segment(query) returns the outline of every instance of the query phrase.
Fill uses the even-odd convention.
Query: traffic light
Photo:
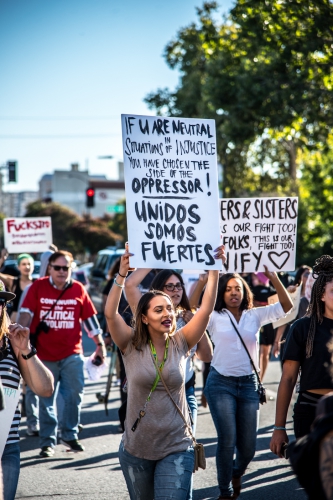
[[[95,189],[90,187],[86,189],[86,207],[88,207],[90,208],[95,206],[95,198],[94,200],[95,194]]]
[[[8,172],[8,181],[11,182],[17,182],[17,162],[15,161],[9,161],[7,162]]]

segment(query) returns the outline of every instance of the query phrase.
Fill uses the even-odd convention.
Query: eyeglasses
[[[66,272],[68,272],[70,268],[70,266],[65,266],[55,265],[51,265],[50,263],[50,266],[54,268],[55,271],[59,271],[62,270]]]
[[[178,290],[179,291],[183,289],[183,285],[179,282],[175,284],[170,283],[165,285],[164,284],[164,288],[168,291],[173,292],[174,290]]]

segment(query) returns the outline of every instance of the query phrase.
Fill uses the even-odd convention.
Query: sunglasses
[[[164,285],[164,287],[167,291],[174,292],[172,291],[177,290],[179,291],[183,289],[183,285],[179,282],[175,284],[172,284],[171,283]]]
[[[0,298],[0,305],[5,305],[6,303],[6,299]]]
[[[62,270],[66,272],[68,272],[70,268],[70,266],[65,266],[55,265],[51,265],[50,263],[50,266],[54,268],[55,271],[59,271]]]

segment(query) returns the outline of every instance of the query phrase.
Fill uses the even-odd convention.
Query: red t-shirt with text
[[[45,321],[50,328],[48,333],[40,332],[37,338],[37,342],[36,346],[39,359],[46,361],[59,361],[73,354],[82,353],[82,341],[81,320],[85,320],[97,313],[83,285],[79,282],[74,280],[72,286],[68,287],[54,308],[47,316],[45,320],[44,317],[60,295],[62,291],[55,288],[50,282],[49,276],[37,280],[31,285],[25,298],[22,304],[22,309],[28,309],[33,313],[33,317],[30,327],[31,333],[35,333],[39,321]]]

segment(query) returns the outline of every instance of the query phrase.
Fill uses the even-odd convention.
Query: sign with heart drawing
[[[295,267],[296,239],[298,208],[298,197],[268,197],[266,198],[238,198],[220,199],[220,224],[222,236],[222,242],[226,248],[227,261],[224,266],[227,272],[236,272],[243,273],[264,271],[264,264],[271,271],[293,271]]]

